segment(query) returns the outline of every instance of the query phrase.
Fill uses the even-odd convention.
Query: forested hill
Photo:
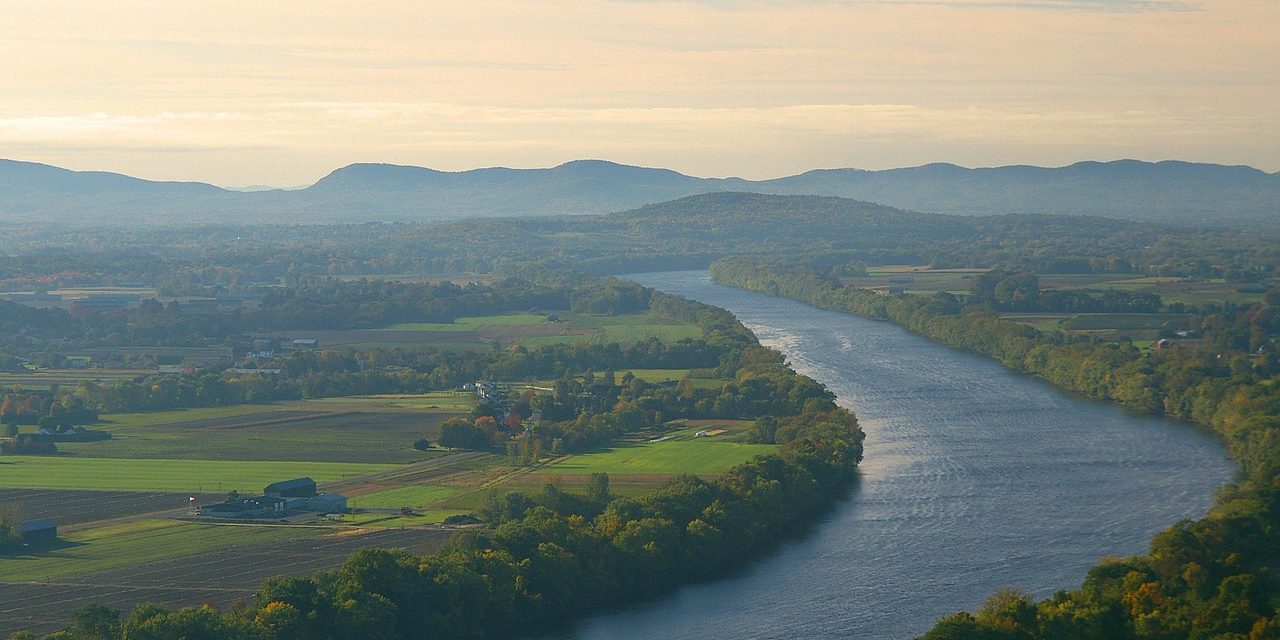
[[[715,259],[731,255],[787,255],[870,264],[928,264],[938,268],[996,267],[1051,273],[1146,273],[1151,275],[1215,277],[1247,283],[1280,267],[1273,248],[1280,234],[1280,227],[1205,230],[1175,225],[1156,225],[1095,217],[1030,215],[954,216],[907,211],[844,198],[713,192],[608,215],[506,218],[413,224],[270,225],[135,229],[79,229],[32,225],[0,236],[0,278],[31,288],[58,273],[57,280],[105,277],[160,283],[171,291],[304,274],[319,275],[466,272],[490,273],[538,267],[606,274],[705,267]]]
[[[833,169],[762,181],[694,177],[663,169],[645,168],[589,159],[541,169],[488,168],[457,172],[384,164],[356,164],[338,169],[306,189],[237,192],[199,183],[155,182],[104,172],[77,172],[35,163],[0,160],[0,220],[12,223],[34,222],[85,225],[106,222],[132,222],[139,225],[272,222],[284,224],[383,221],[431,221],[465,218],[609,213],[697,194],[730,191],[793,195],[837,196],[880,203],[890,207],[962,215],[1043,214],[1090,215],[1143,221],[1219,225],[1269,224],[1280,218],[1280,176],[1247,167],[1177,162],[1083,162],[1060,168],[1017,166],[972,169],[946,164],[877,171]]]

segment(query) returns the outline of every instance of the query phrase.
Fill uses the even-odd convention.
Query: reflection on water
[[[1180,519],[1198,517],[1207,509],[1214,489],[1229,479],[1233,469],[1218,441],[1189,425],[1137,415],[1063,394],[1034,379],[1007,372],[995,362],[942,347],[887,324],[809,307],[799,303],[715,285],[700,271],[633,275],[642,284],[723,307],[734,313],[768,345],[781,350],[797,370],[824,383],[858,414],[867,436],[861,483],[855,495],[808,535],[731,578],[682,589],[666,599],[586,620],[567,636],[576,640],[800,638],[910,638],[928,629],[934,619],[957,609],[972,609],[997,588],[1015,586],[1041,596],[1078,585],[1088,568],[1102,556],[1141,553],[1154,533]]]

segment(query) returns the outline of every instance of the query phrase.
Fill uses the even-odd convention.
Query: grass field
[[[616,372],[616,376],[620,379],[625,373],[629,371],[637,378],[646,382],[652,383],[683,380],[689,376],[692,370],[688,369],[630,369]]]
[[[334,481],[394,469],[397,465],[283,461],[200,460],[87,458],[73,456],[7,456],[0,459],[0,487],[11,488],[83,489],[125,491],[204,492],[219,493],[234,490],[255,493],[271,482],[308,475],[320,483]]]
[[[432,394],[365,396],[173,411],[103,415],[103,422],[93,427],[112,433],[113,439],[86,443],[60,443],[59,450],[79,456],[105,458],[150,458],[246,460],[278,460],[367,463],[400,463],[418,461],[431,454],[413,450],[412,445],[418,438],[436,439],[442,421],[470,410],[474,400],[472,393],[442,392]]]
[[[442,523],[447,518],[454,515],[466,515],[470,513],[470,509],[431,509],[420,511],[416,511],[411,515],[376,513],[363,513],[351,515],[344,518],[344,522],[364,527],[378,527],[391,528],[410,527]]]
[[[110,525],[74,533],[64,537],[62,545],[48,550],[14,556],[0,556],[0,574],[6,582],[34,581],[81,574],[168,558],[185,556],[224,547],[302,538],[318,534],[322,530],[290,527],[252,526],[228,526],[181,522],[172,520],[139,520]]]
[[[574,474],[579,475],[597,473],[622,474],[658,474],[662,475],[691,474],[710,476],[721,473],[733,466],[758,456],[771,453],[776,449],[775,445],[751,444],[706,438],[693,438],[698,428],[691,428],[672,434],[671,439],[655,442],[620,443],[612,447],[589,453],[573,455],[537,471],[543,474]]]
[[[304,335],[317,339],[327,347],[360,347],[427,346],[445,349],[488,349],[494,341],[532,345],[582,342],[632,342],[655,337],[666,340],[700,336],[701,332],[696,326],[662,318],[649,314],[632,314],[613,316],[602,316],[555,311],[561,321],[549,322],[544,313],[521,313],[459,318],[453,323],[403,323],[377,329],[338,331],[305,331],[273,335],[281,339]]]
[[[425,506],[445,499],[463,490],[461,487],[441,485],[408,485],[400,487],[353,497],[349,498],[349,505],[354,508],[396,509],[407,506],[415,508]]]

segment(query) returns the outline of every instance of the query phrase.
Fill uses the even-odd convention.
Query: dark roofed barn
[[[273,483],[267,486],[264,490],[264,494],[268,496],[286,498],[299,498],[312,497],[317,494],[317,485],[315,481],[308,477],[304,477],[291,480]]]
[[[57,531],[56,524],[53,520],[45,519],[33,520],[23,522],[19,525],[18,530],[24,544],[33,544],[50,543],[56,541],[57,537]]]

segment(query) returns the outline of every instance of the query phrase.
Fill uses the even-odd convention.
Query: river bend
[[[667,598],[585,620],[564,637],[575,640],[840,638],[905,639],[924,633],[941,614],[976,607],[994,590],[1012,585],[1042,597],[1079,584],[1087,570],[1103,556],[1142,553],[1153,534],[1180,519],[1203,515],[1216,488],[1229,480],[1234,470],[1219,441],[1189,424],[1139,415],[1057,391],[1042,381],[1008,372],[994,361],[947,348],[888,324],[711,283],[705,272],[666,272],[629,276],[644,285],[729,309],[767,345],[781,350],[795,369],[820,381],[856,412],[868,437],[858,490],[809,533],[733,577],[681,589]]]

